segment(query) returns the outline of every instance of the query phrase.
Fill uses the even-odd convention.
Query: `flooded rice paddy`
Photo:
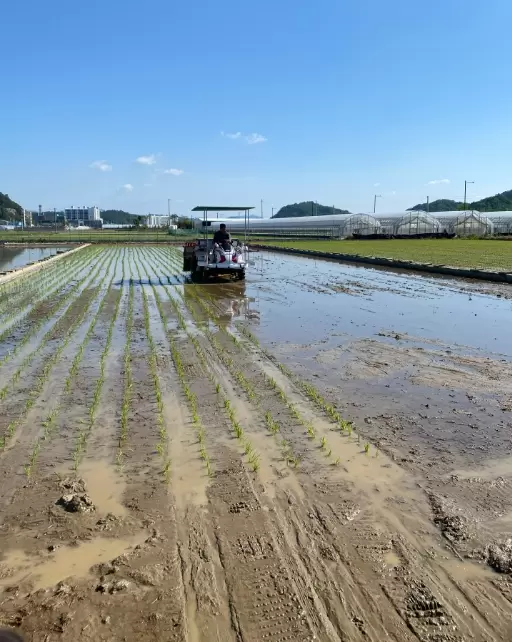
[[[268,641],[503,641],[511,639],[512,625],[512,492],[512,342],[508,335],[512,304],[508,286],[487,286],[266,253],[254,254],[246,282],[194,284],[182,273],[178,247],[88,247],[0,290],[0,624],[17,628],[30,640],[77,639],[257,642]]]
[[[6,272],[10,270],[17,269],[34,262],[54,256],[58,253],[66,252],[69,247],[50,247],[46,246],[40,247],[35,246],[25,247],[19,247],[0,245],[0,272]]]

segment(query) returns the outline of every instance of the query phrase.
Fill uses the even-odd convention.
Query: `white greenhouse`
[[[480,236],[493,234],[494,230],[494,225],[490,218],[476,211],[464,211],[453,221],[452,230],[459,236],[464,236],[475,235]]]
[[[424,212],[418,211],[411,211],[401,218],[396,224],[394,231],[395,235],[409,235],[432,234],[436,234],[442,231],[441,223],[434,217]]]
[[[347,237],[353,236],[354,234],[359,235],[371,235],[380,233],[381,223],[374,217],[367,214],[354,214],[349,216],[344,220],[343,231],[343,235]]]

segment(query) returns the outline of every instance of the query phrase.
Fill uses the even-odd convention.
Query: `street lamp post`
[[[375,215],[376,211],[376,206],[377,198],[381,198],[383,196],[376,194],[374,196],[374,201],[373,212]]]
[[[464,211],[466,211],[467,197],[467,185],[469,184],[473,184],[476,182],[474,181],[466,181],[465,179],[464,196]]]

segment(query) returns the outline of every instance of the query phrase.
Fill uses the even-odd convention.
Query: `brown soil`
[[[285,344],[266,349],[241,332],[215,296],[216,286],[181,285],[178,250],[148,247],[103,249],[115,255],[101,287],[104,270],[79,295],[57,325],[41,355],[26,366],[26,384],[18,383],[12,397],[0,401],[4,413],[16,414],[67,329],[73,333],[31,408],[0,455],[0,624],[18,629],[29,640],[173,640],[181,642],[373,641],[504,642],[512,639],[512,546],[509,540],[512,510],[510,440],[511,363],[449,349],[445,345],[391,332],[333,343]],[[344,432],[306,391],[307,381],[355,427]],[[64,385],[80,345],[84,352],[68,392]],[[330,290],[353,301],[354,283]],[[243,428],[244,440],[236,438],[228,409]],[[126,331],[131,326],[128,371],[126,365]],[[104,377],[92,420],[96,383]],[[57,404],[58,411],[49,429],[45,418]],[[274,436],[269,428],[269,416],[278,427]],[[86,333],[97,311],[94,333]],[[258,455],[256,467],[251,464],[251,452]],[[83,321],[79,310],[88,305]]]

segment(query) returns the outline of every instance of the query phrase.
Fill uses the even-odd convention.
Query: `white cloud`
[[[376,183],[374,183],[374,187],[379,187],[380,185],[380,183],[378,182]]]
[[[139,156],[136,160],[137,163],[150,166],[156,164],[157,160],[154,154],[149,154],[151,155],[143,156]]]
[[[112,171],[112,165],[108,164],[105,160],[97,160],[99,161],[95,161],[89,165],[89,167],[104,172]]]
[[[144,183],[144,185],[142,186],[147,187],[151,187],[154,185],[151,183]]]
[[[255,144],[262,143],[267,141],[266,137],[258,133],[242,134],[242,132],[228,133],[222,131],[221,134],[224,137],[234,140],[244,140],[248,144]]]
[[[242,137],[242,133],[241,132],[231,133],[227,133],[223,131],[221,133],[222,136],[232,139],[238,139]]]
[[[393,196],[396,195],[396,191],[391,191],[391,193],[389,193]]]
[[[163,170],[163,173],[175,176],[179,176],[183,174],[184,172],[183,170],[179,169],[172,168],[170,169]]]
[[[450,180],[448,179],[435,179],[437,180],[432,180],[427,183],[427,185],[433,185],[446,184],[450,184]]]
[[[256,133],[253,133],[245,137],[249,145],[250,144],[255,144],[262,143],[267,141],[267,138],[260,134]]]
[[[134,188],[133,185],[128,183],[123,185],[122,188],[123,189],[128,192],[132,192]]]

